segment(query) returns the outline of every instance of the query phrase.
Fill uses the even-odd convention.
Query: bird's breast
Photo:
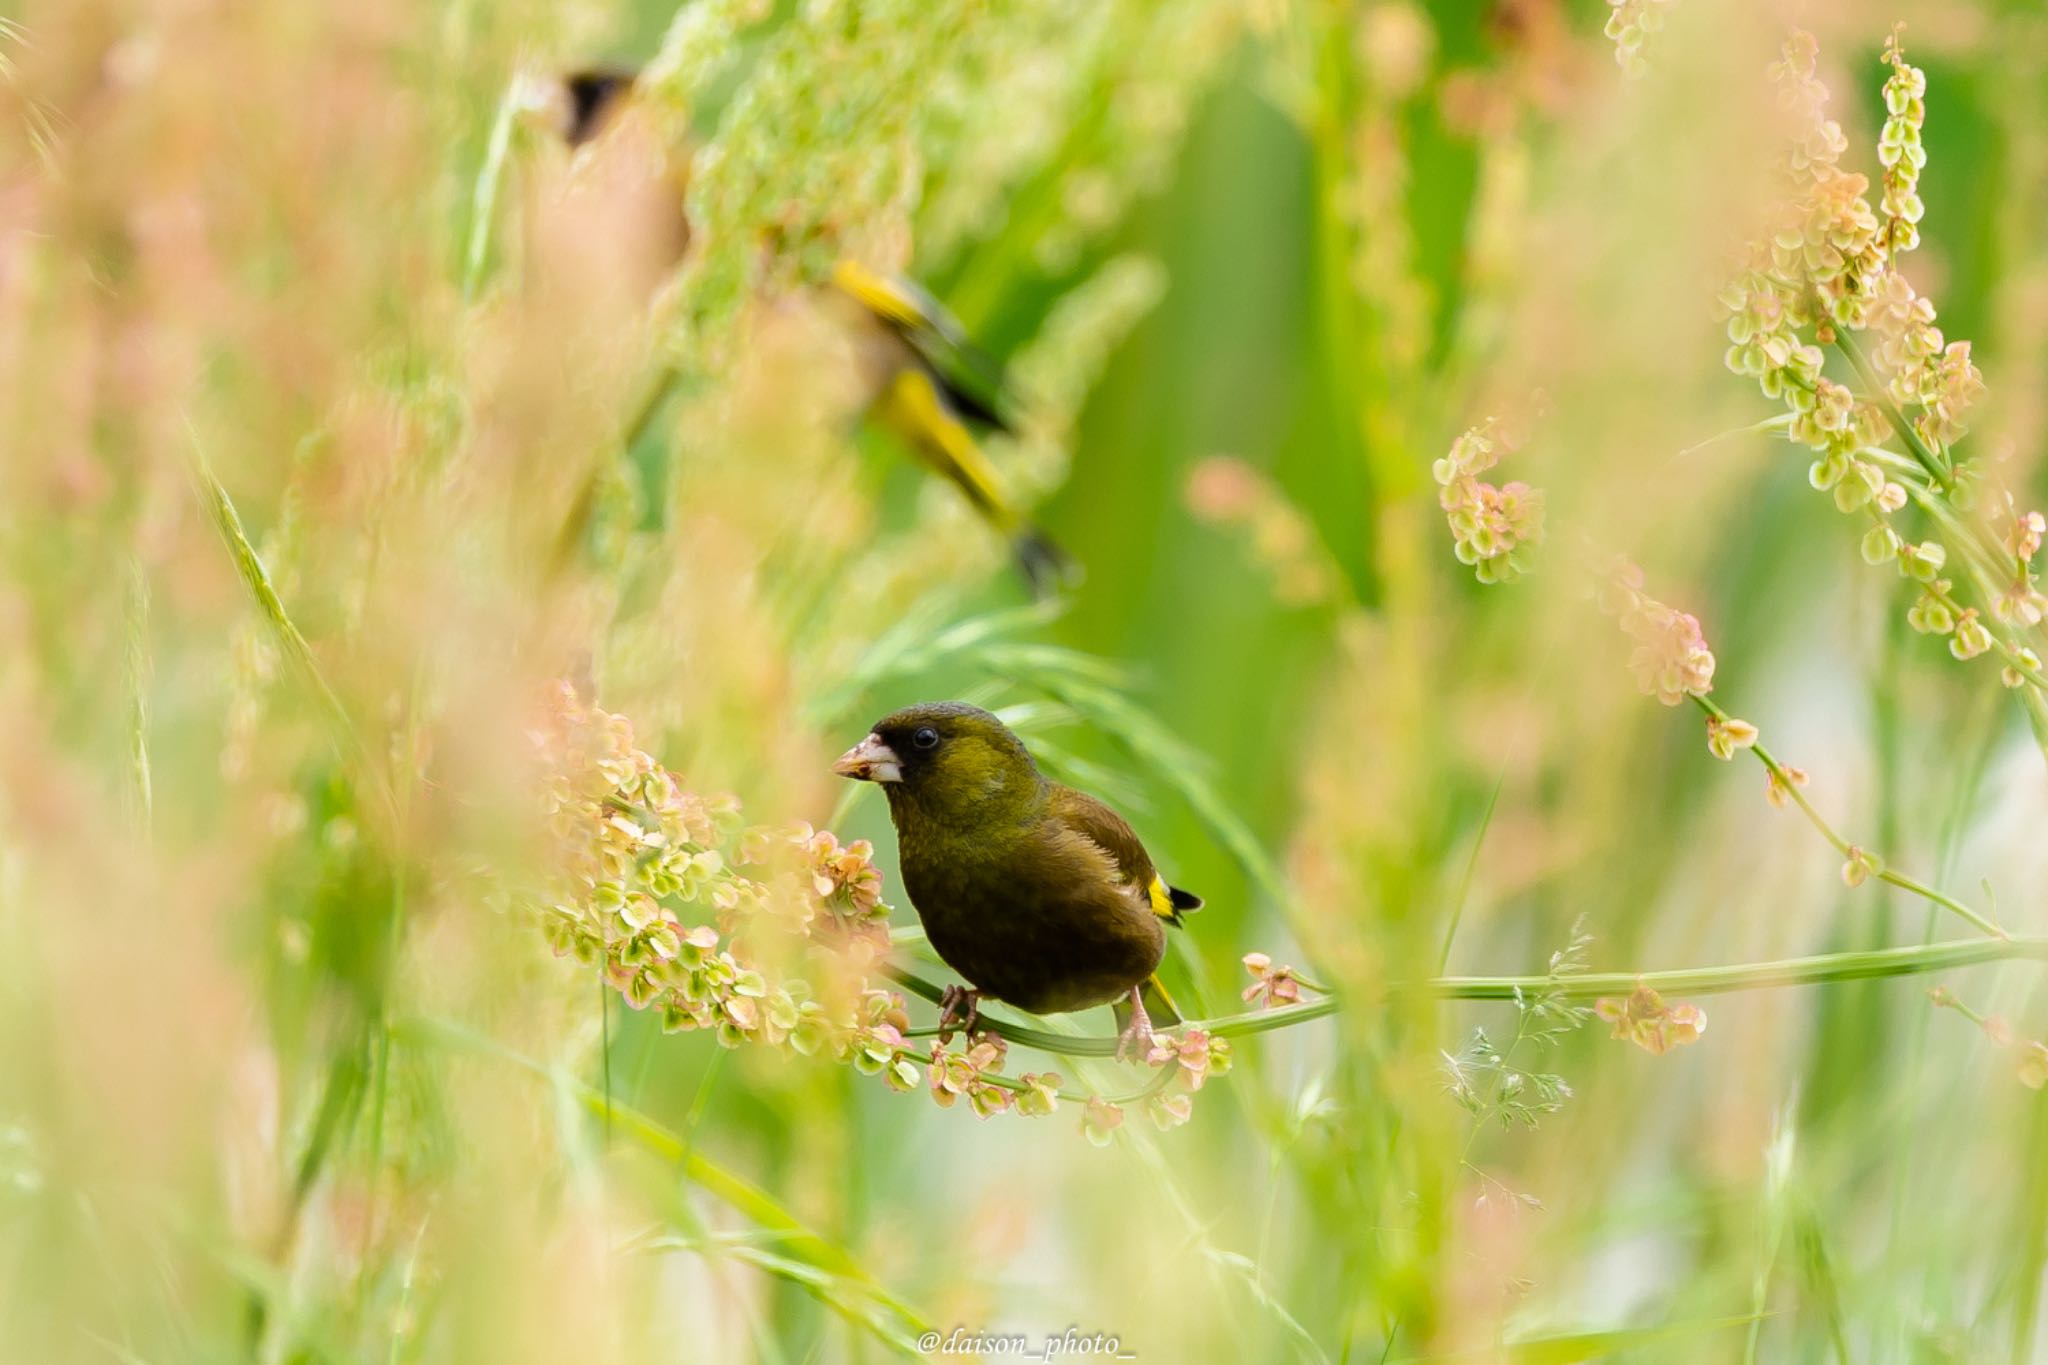
[[[1149,976],[1164,953],[1164,933],[1160,922],[1120,885],[1031,855],[1029,847],[1007,850],[984,844],[942,853],[927,841],[907,837],[900,842],[903,884],[936,953],[976,989],[1029,1011],[1045,1013],[1080,1009],[1112,1001]]]

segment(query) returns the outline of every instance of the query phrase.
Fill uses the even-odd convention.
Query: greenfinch
[[[1002,365],[970,341],[961,325],[931,295],[910,281],[843,258],[830,276],[834,293],[850,303],[860,384],[868,416],[927,467],[954,485],[977,513],[1008,540],[1017,569],[1035,595],[1045,596],[1077,577],[1073,562],[1018,506],[980,444],[975,429],[1011,431],[1012,396]],[[637,74],[625,67],[598,67],[564,75],[549,104],[555,130],[572,149],[597,144],[623,120],[636,90]],[[685,148],[674,151],[659,185],[660,213],[672,220],[661,235],[675,244],[672,264],[686,251],[691,232],[682,207],[691,152]]]
[[[1130,1012],[1118,1038],[1117,1057],[1142,1056],[1149,1048],[1155,1008],[1169,1025],[1179,1019],[1155,974],[1165,951],[1165,929],[1202,904],[1200,898],[1165,883],[1130,824],[1101,801],[1044,777],[1023,742],[991,713],[960,702],[911,705],[884,718],[834,765],[836,775],[878,783],[886,795],[898,840],[902,883],[935,952],[969,984],[950,988],[942,1002],[941,1027],[972,1031],[980,999],[1000,1000],[1032,1013],[1059,1013],[1112,1003]]]

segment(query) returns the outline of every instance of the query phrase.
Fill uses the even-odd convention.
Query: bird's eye
[[[936,729],[928,726],[918,728],[913,734],[912,741],[918,749],[929,750],[934,749],[940,741],[940,735]]]

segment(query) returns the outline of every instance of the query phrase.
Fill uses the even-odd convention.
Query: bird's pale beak
[[[887,783],[901,781],[901,765],[897,754],[876,734],[870,733],[865,739],[841,756],[831,770],[837,775],[853,779]]]

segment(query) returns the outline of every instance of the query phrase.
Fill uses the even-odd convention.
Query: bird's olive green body
[[[903,884],[937,954],[982,994],[1035,1013],[1073,1011],[1119,1000],[1153,975],[1164,953],[1164,931],[1172,906],[1144,848],[1126,822],[1098,800],[1044,778],[1018,738],[989,713],[955,702],[910,707],[879,722],[871,739],[885,744],[898,776],[882,782],[897,830]]]

